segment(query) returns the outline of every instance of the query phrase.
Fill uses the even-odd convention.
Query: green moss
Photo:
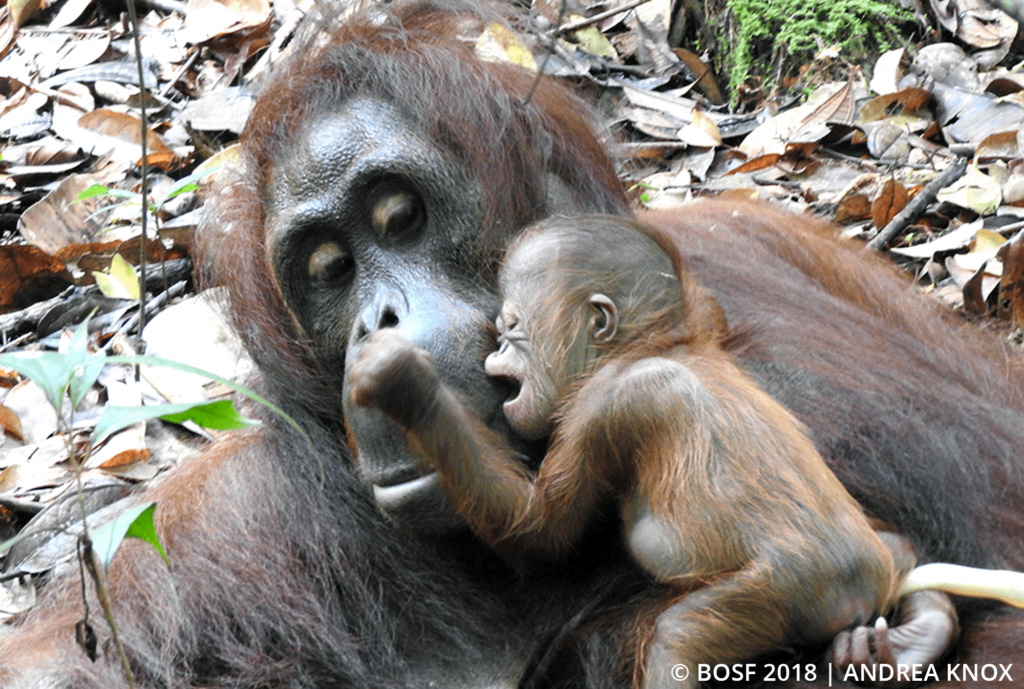
[[[726,0],[732,17],[732,40],[723,40],[723,45],[733,44],[726,61],[732,89],[749,76],[772,77],[791,73],[802,64],[810,62],[818,49],[815,36],[825,45],[839,44],[843,57],[854,62],[873,53],[880,53],[892,47],[900,38],[899,30],[914,18],[912,13],[899,7],[894,0],[887,2],[879,0]]]

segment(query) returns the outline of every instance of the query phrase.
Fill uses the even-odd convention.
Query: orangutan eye
[[[372,210],[371,217],[373,228],[379,236],[392,241],[412,233],[418,232],[424,225],[426,221],[426,209],[422,198],[417,194],[404,190],[399,190],[384,194],[377,201]]]
[[[314,281],[320,283],[328,283],[333,282],[347,275],[354,266],[352,258],[337,242],[325,242],[315,248],[308,258],[308,275]]]

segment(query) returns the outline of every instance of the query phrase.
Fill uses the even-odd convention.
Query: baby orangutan
[[[440,383],[429,357],[394,331],[379,330],[357,349],[349,372],[354,404],[379,408],[406,429],[411,449],[434,467],[447,495],[474,531],[508,561],[520,567],[554,562],[570,554],[597,512],[611,501],[620,511],[626,546],[637,564],[672,589],[637,660],[637,686],[656,688],[697,686],[697,664],[739,661],[794,644],[824,645],[844,630],[868,624],[891,608],[914,557],[905,549],[887,547],[861,509],[828,468],[798,421],[760,389],[720,346],[726,325],[717,303],[691,281],[676,251],[652,231],[620,218],[591,216],[550,220],[527,231],[510,250],[499,279],[504,300],[497,323],[499,349],[485,359],[487,374],[508,380],[514,389],[503,409],[512,428],[526,439],[551,441],[535,476],[509,447]],[[917,593],[905,626],[881,631],[896,662],[933,662],[948,648],[956,634],[956,615],[945,596],[929,591]]]

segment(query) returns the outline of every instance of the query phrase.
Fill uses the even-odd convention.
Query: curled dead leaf
[[[845,224],[864,220],[871,217],[872,204],[866,194],[852,194],[843,199],[839,204],[834,220],[838,224]]]
[[[972,210],[980,215],[987,215],[992,213],[999,207],[1002,197],[1001,189],[997,180],[979,170],[977,166],[973,165],[968,168],[967,173],[952,185],[940,191],[936,196],[939,201],[952,203],[963,208]]]
[[[876,227],[883,228],[890,223],[893,219],[906,205],[909,199],[909,195],[905,187],[899,182],[891,178],[886,180],[873,199],[871,205],[871,219]]]
[[[20,420],[17,414],[12,410],[0,403],[0,429],[6,434],[21,442],[25,441]]]

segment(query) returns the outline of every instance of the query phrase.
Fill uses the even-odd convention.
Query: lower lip
[[[433,491],[439,489],[439,478],[436,472],[431,473],[399,484],[385,486],[373,485],[374,500],[383,508],[387,509],[391,506],[398,506],[418,498],[427,491]]]

